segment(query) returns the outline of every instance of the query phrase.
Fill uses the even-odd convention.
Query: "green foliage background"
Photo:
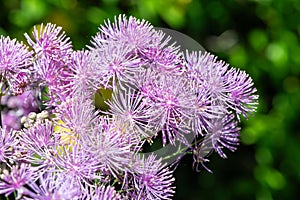
[[[300,93],[299,81],[300,67],[300,45],[299,41],[300,31],[300,1],[294,0],[209,0],[101,0],[0,0],[1,5],[0,20],[0,34],[18,38],[24,41],[23,32],[30,32],[35,24],[50,22],[60,25],[71,38],[76,49],[83,48],[97,31],[97,27],[107,18],[113,19],[114,15],[123,13],[145,19],[151,22],[154,26],[174,29],[186,34],[198,41],[204,48],[223,59],[233,66],[246,70],[253,78],[260,96],[258,113],[242,124],[241,143],[236,153],[228,153],[228,160],[219,159],[217,155],[213,155],[208,167],[215,173],[211,174],[204,170],[198,174],[192,170],[192,159],[187,157],[177,169],[176,174],[177,193],[175,199],[193,200],[204,199],[257,199],[261,200],[278,199],[297,199],[300,185],[300,132],[299,127]]]

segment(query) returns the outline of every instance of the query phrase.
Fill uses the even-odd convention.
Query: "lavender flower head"
[[[39,109],[34,112],[22,111],[22,127],[14,127],[18,132],[2,128],[0,140],[0,161],[4,169],[0,171],[0,193],[7,196],[16,195],[21,199],[134,199],[138,200],[151,199],[172,199],[175,194],[175,180],[173,176],[176,166],[184,155],[193,154],[195,170],[208,169],[203,163],[209,160],[209,155],[215,152],[223,158],[227,158],[225,149],[235,151],[239,142],[239,130],[238,123],[256,110],[258,97],[251,77],[244,71],[233,68],[210,53],[202,51],[185,51],[161,30],[156,29],[147,21],[120,15],[112,22],[108,20],[99,27],[99,31],[91,40],[91,44],[85,49],[78,51],[73,50],[70,40],[59,26],[49,23],[45,25],[35,26],[32,36],[24,35],[33,52],[27,51],[28,47],[14,39],[1,36],[0,43],[1,96],[8,94],[20,94],[29,89],[39,101]],[[163,148],[151,152],[147,151],[147,147],[159,142]],[[9,103],[7,97],[3,97],[5,102]]]
[[[8,37],[1,36],[0,39],[0,80],[1,92],[6,94],[11,93],[18,95],[23,93],[29,83],[30,72],[29,68],[32,63],[32,52],[29,51],[27,46],[26,46],[21,42],[19,42],[15,39],[12,40]]]
[[[6,129],[6,127],[2,128],[0,128],[1,133],[0,138],[0,159],[1,163],[6,163],[12,158],[13,152],[13,147],[17,145],[18,144],[18,140],[16,139],[16,135],[14,131],[10,130],[10,131]]]

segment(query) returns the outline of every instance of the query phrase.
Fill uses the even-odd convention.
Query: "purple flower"
[[[205,135],[208,131],[208,129],[212,127],[212,121],[216,119],[219,119],[221,114],[222,115],[225,111],[226,114],[226,109],[224,109],[223,105],[219,105],[215,103],[212,100],[209,93],[206,89],[202,89],[198,88],[197,89],[193,91],[197,97],[197,99],[195,105],[195,109],[193,110],[194,116],[192,119],[192,129],[195,135]]]
[[[114,22],[112,24],[108,19],[105,23],[105,27],[104,25],[100,25],[99,30],[100,31],[93,39],[92,44],[97,47],[101,47],[108,41],[118,41],[123,44],[124,44],[133,50],[137,49],[143,49],[157,43],[160,38],[156,31],[154,30],[152,25],[148,22],[144,20],[140,20],[135,18],[131,16],[127,19],[126,15],[120,15],[114,18]]]
[[[215,150],[222,158],[226,158],[226,156],[222,149],[225,147],[226,148],[232,151],[236,151],[236,147],[239,143],[239,138],[238,140],[240,128],[238,126],[237,128],[237,123],[234,119],[234,115],[233,114],[229,114],[222,117],[223,118],[213,120],[211,129],[210,127],[208,131],[208,132],[204,137],[204,138],[199,145],[200,145],[198,149],[198,150],[203,151],[203,153],[201,152],[197,154],[200,156],[206,156],[204,152],[204,150],[207,149]]]
[[[71,96],[81,95],[80,93],[84,92],[89,96],[93,96],[95,92],[99,87],[98,83],[92,78],[97,71],[96,70],[95,63],[94,59],[96,59],[94,54],[87,50],[80,50],[82,51],[77,51],[73,52],[69,66],[70,71],[67,78],[68,82],[65,92]],[[91,94],[88,93],[90,92]]]
[[[5,126],[2,129],[0,126],[0,161],[5,163],[6,161],[7,163],[7,159],[10,159],[13,154],[13,150],[16,145],[17,145],[19,141],[16,137],[16,136],[15,132],[11,130],[7,130]]]
[[[226,114],[227,110],[231,109],[236,111],[237,115],[241,114],[245,117],[247,117],[247,114],[256,111],[258,95],[255,95],[256,90],[253,86],[252,79],[243,71],[238,70],[231,68],[228,71],[228,64],[222,61],[217,61],[216,57],[208,53],[201,54],[201,52],[192,52],[191,54],[187,53],[187,76],[192,82],[196,92],[198,87],[201,91],[206,90],[212,104],[216,106],[214,110],[217,113],[222,113],[218,115]]]
[[[182,53],[179,53],[179,47],[176,47],[172,45],[166,47],[162,46],[165,45],[164,43],[154,47],[148,47],[139,51],[139,54],[142,60],[144,65],[152,69],[164,74],[169,73],[173,75],[179,75],[183,73],[184,67],[183,69],[184,65],[183,57]],[[165,42],[166,43],[168,42],[168,38]]]
[[[32,63],[32,52],[28,51],[28,47],[14,39],[12,40],[8,37],[1,36],[0,39],[0,80],[1,84],[9,84],[7,90],[12,92],[15,94],[20,94],[24,92],[29,82],[29,77],[30,73],[29,68]],[[1,90],[6,89],[1,86]]]
[[[225,78],[225,86],[227,94],[229,98],[228,107],[229,107],[237,112],[236,113],[239,120],[240,113],[243,117],[247,118],[248,113],[252,113],[255,112],[258,104],[258,95],[255,94],[257,90],[253,87],[254,83],[252,81],[251,77],[244,71],[237,69],[232,68],[226,73]]]
[[[51,171],[49,171],[40,176],[39,180],[34,182],[34,181],[29,183],[28,186],[24,192],[24,193],[27,196],[23,199],[47,200],[54,199],[56,200],[65,199],[71,199],[75,200],[78,199],[82,199],[79,197],[82,197],[82,193],[79,186],[73,180],[68,177],[63,173],[59,173]]]
[[[183,142],[186,142],[184,138],[185,131],[182,130],[189,126],[190,126],[190,122],[193,116],[193,111],[195,108],[195,104],[197,101],[196,95],[192,91],[187,79],[181,76],[160,74],[155,72],[151,72],[146,71],[146,73],[140,75],[138,79],[139,82],[137,83],[138,87],[145,99],[144,101],[150,106],[152,111],[151,122],[156,128],[155,130],[162,130],[163,143],[164,145],[168,142],[174,144],[175,140],[179,140]]]
[[[24,191],[23,186],[25,185],[32,180],[34,180],[33,172],[30,166],[30,165],[22,163],[23,164],[12,166],[12,167],[9,172],[7,169],[3,170],[0,176],[0,194],[5,194],[6,196],[10,195],[10,194],[15,191],[19,191],[18,192],[20,196]]]
[[[69,69],[65,67],[70,63],[70,58],[73,51],[71,43],[68,37],[66,37],[64,32],[61,32],[62,28],[50,23],[45,26],[41,25],[39,30],[35,26],[33,33],[33,40],[27,33],[25,36],[30,46],[34,49],[35,55],[34,63],[32,68],[33,80],[32,87],[40,87],[38,88],[48,87],[50,101],[48,103],[49,107],[51,106],[55,106],[66,98],[65,91],[66,79]]]
[[[98,187],[91,192],[93,193],[89,195],[89,199],[94,200],[119,200],[123,199],[117,192],[114,187],[108,186],[102,186]]]
[[[94,125],[99,119],[97,116],[98,112],[95,109],[95,105],[94,107],[93,102],[89,97],[89,96],[82,92],[83,93],[77,95],[72,98],[68,98],[67,100],[57,107],[56,112],[56,121],[60,119],[63,123],[58,122],[58,126],[69,130],[67,134],[73,138],[84,137],[85,134],[88,134]]]
[[[223,84],[224,75],[229,65],[222,61],[217,61],[217,57],[214,56],[209,53],[194,52],[190,53],[187,52],[186,56],[187,64],[187,75],[194,85],[194,87],[203,88],[207,90],[214,101],[226,101],[227,96],[223,92],[224,82]]]
[[[103,87],[108,88],[115,87],[117,81],[121,86],[123,81],[124,83],[131,82],[134,74],[140,70],[139,62],[140,63],[138,58],[131,52],[132,50],[127,46],[119,41],[108,41],[107,44],[104,44],[91,52],[94,54],[94,68],[95,66],[93,77],[96,84],[98,88]]]
[[[58,85],[60,81],[60,80],[58,79],[62,77],[58,77],[62,74],[63,70],[59,63],[58,63],[53,60],[51,60],[46,58],[43,58],[36,60],[33,66],[34,72],[34,74],[37,78],[41,86],[42,84],[46,85],[44,86],[49,85],[49,87],[54,87]]]
[[[95,128],[95,129],[87,134],[83,138],[80,142],[83,147],[88,153],[92,155],[93,159],[97,160],[102,171],[103,175],[111,175],[117,178],[122,172],[126,172],[131,170],[132,159],[133,157],[134,151],[138,144],[134,136],[131,135],[131,132],[127,132],[122,129],[122,127],[118,127],[113,120],[103,118]]]
[[[57,146],[58,137],[55,135],[54,130],[53,123],[48,121],[41,124],[37,124],[27,129],[23,129],[19,134],[20,141],[20,145],[18,148],[22,155],[22,159],[30,163],[39,165],[40,170],[41,169],[46,167],[50,167],[54,166],[54,159],[57,154],[56,150]]]
[[[40,88],[42,89],[46,87],[48,87],[48,94],[46,94],[50,99],[51,100],[47,103],[50,105],[56,106],[58,103],[66,99],[66,95],[64,91],[65,83],[66,85],[65,78],[66,69],[64,65],[64,64],[55,61],[47,58],[42,57],[42,58],[35,60],[34,64],[33,65],[33,72],[34,76],[33,79],[36,84],[32,85],[35,90],[36,85]]]
[[[110,109],[108,113],[115,117],[115,121],[120,127],[124,127],[127,132],[132,132],[130,133],[134,135],[131,137],[138,137],[138,139],[150,138],[154,135],[156,131],[154,126],[150,124],[150,122],[155,114],[151,108],[149,104],[146,103],[143,95],[139,92],[131,88],[126,89],[128,90],[115,90],[112,97],[111,101],[106,102],[108,103]]]
[[[45,27],[42,23],[39,28],[38,30],[36,26],[35,25],[33,33],[32,31],[33,36],[32,40],[29,35],[26,33],[24,34],[29,44],[34,50],[37,58],[35,59],[39,59],[43,57],[61,63],[65,63],[65,58],[69,56],[72,51],[72,46],[70,41],[70,38],[66,36],[64,32],[62,32],[62,27],[58,26],[54,25],[56,24],[47,23]]]
[[[87,187],[93,186],[93,179],[98,179],[99,180],[103,178],[99,175],[100,167],[100,160],[95,159],[94,155],[89,152],[83,147],[79,143],[71,145],[65,145],[58,148],[58,152],[57,157],[54,157],[54,162],[57,167],[54,171],[62,172],[68,177],[73,180],[73,182],[80,186],[82,191]]]
[[[25,72],[21,72],[18,74],[16,76],[10,87],[11,87],[12,93],[15,95],[20,95],[24,93],[26,91],[27,87],[30,83],[29,75],[30,75],[29,71]]]
[[[175,180],[173,176],[173,171],[169,170],[169,168],[162,164],[160,160],[156,160],[156,157],[154,155],[150,155],[148,158],[144,158],[140,160],[141,162],[137,164],[135,168],[136,172],[134,175],[134,185],[135,199],[147,199],[151,200],[158,199],[163,199],[167,200],[172,198],[175,191],[175,187],[173,184]]]
[[[227,158],[226,154],[225,154],[223,149],[226,148],[232,152],[236,150],[239,143],[239,133],[240,129],[237,125],[237,121],[235,120],[235,116],[232,112],[218,119],[212,120],[212,125],[207,131],[206,135],[202,136],[202,138],[198,140],[192,149],[192,153],[193,155],[194,161],[193,165],[196,171],[200,171],[199,168],[200,164],[207,170],[210,172],[212,171],[206,167],[204,163],[209,161],[208,156],[214,151],[218,153],[222,158]]]

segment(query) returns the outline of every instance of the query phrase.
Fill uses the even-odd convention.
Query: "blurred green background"
[[[216,199],[257,199],[261,200],[278,199],[298,199],[300,186],[300,132],[299,128],[300,94],[299,80],[300,70],[300,45],[299,41],[300,31],[300,1],[296,0],[209,0],[116,0],[1,0],[0,25],[0,34],[18,38],[24,41],[23,32],[30,32],[35,24],[50,22],[60,25],[71,38],[75,49],[84,48],[104,20],[120,13],[131,15],[148,20],[155,26],[174,29],[188,35],[196,40],[206,49],[233,66],[246,70],[253,78],[260,96],[258,114],[242,122],[241,144],[236,152],[227,154],[229,158],[225,160],[213,155],[208,167],[215,173],[211,174],[204,170],[198,174],[192,170],[192,158],[186,157],[176,171],[176,181],[177,189],[175,199],[181,200]]]

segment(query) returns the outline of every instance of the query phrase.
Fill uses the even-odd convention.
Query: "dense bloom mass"
[[[183,51],[171,41],[171,36],[166,36],[164,32],[156,29],[147,21],[121,15],[112,22],[108,20],[99,27],[99,31],[91,40],[91,44],[82,50],[73,50],[70,40],[59,26],[50,23],[34,27],[32,35],[24,34],[32,51],[26,45],[8,37],[0,37],[0,95],[5,106],[5,113],[14,113],[17,117],[8,122],[8,118],[3,117],[6,126],[0,129],[0,160],[2,168],[0,172],[0,194],[15,196],[20,199],[90,199],[94,200],[119,199],[153,200],[160,199],[168,200],[174,198],[175,190],[173,171],[184,154],[193,154],[194,166],[198,171],[211,153],[215,152],[223,158],[227,158],[224,149],[235,151],[239,142],[239,123],[242,117],[246,118],[256,110],[258,97],[251,78],[245,71],[233,68],[208,52]],[[167,154],[155,152],[147,152],[147,146],[159,141]],[[35,104],[26,104],[26,109],[17,109],[16,96],[3,96],[24,94],[21,99]],[[10,108],[14,108],[15,112],[10,112]]]

